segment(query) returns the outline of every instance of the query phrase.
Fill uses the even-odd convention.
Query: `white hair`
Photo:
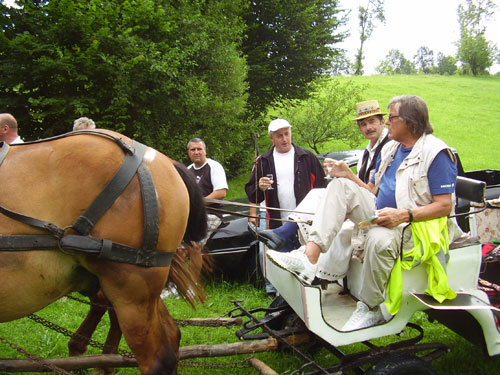
[[[76,119],[73,124],[73,131],[85,129],[93,129],[96,127],[94,122],[93,120],[86,117],[83,117]]]

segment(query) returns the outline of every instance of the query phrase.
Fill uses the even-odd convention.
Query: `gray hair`
[[[84,129],[95,129],[95,124],[93,120],[86,117],[82,117],[77,119],[76,119],[73,124],[73,131]]]
[[[206,150],[206,145],[202,139],[200,138],[192,138],[192,140],[191,138],[187,144],[187,149],[189,149],[189,144],[192,143],[200,143],[202,144],[204,149]]]
[[[414,95],[403,95],[392,98],[387,107],[389,109],[399,103],[398,114],[399,118],[411,126],[411,130],[414,135],[419,136],[423,134],[431,134],[434,130],[429,120],[429,111],[425,102],[421,97]]]
[[[433,128],[429,120],[428,108],[424,100],[418,96],[410,95],[402,95],[392,98],[388,105],[389,109],[399,103],[398,114],[399,118],[411,126],[413,135],[418,136],[425,134],[433,134]]]

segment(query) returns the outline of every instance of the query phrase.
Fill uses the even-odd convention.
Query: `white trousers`
[[[334,238],[332,243],[327,252],[321,254],[319,258],[316,277],[330,281],[335,281],[341,279],[346,275],[352,254],[351,238],[354,227],[354,223],[349,220],[345,220],[339,232]],[[326,194],[326,188],[318,188],[310,191],[296,209],[302,212],[317,212],[321,202]],[[301,244],[305,245],[309,239],[311,226],[304,223],[298,223],[299,231],[299,237]],[[306,221],[313,220],[314,214],[292,213],[289,218],[299,221]]]

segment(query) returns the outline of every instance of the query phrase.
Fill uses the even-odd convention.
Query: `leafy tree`
[[[240,49],[244,26],[239,15],[246,4],[245,0],[223,0],[215,2],[180,0],[173,2],[162,0],[56,0],[44,1],[18,0],[19,10],[2,6],[0,18],[0,71],[0,106],[17,117],[24,137],[31,139],[49,136],[69,131],[73,120],[83,115],[94,118],[98,126],[118,131],[163,151],[177,159],[184,158],[186,141],[193,136],[201,136],[206,140],[212,156],[222,160],[230,160],[241,148],[246,86],[246,65]]]
[[[446,56],[440,52],[439,52],[437,56],[437,69],[439,74],[442,75],[454,75],[457,70],[456,61],[455,57],[451,56]]]
[[[346,38],[347,34],[337,30],[346,23],[345,17],[340,16],[342,12],[338,7],[338,0],[329,1],[307,0],[250,0],[250,5],[243,17],[247,26],[246,37],[243,42],[243,51],[247,59],[249,69],[248,73],[249,93],[248,101],[251,117],[255,118],[262,114],[268,106],[278,105],[288,99],[304,99],[309,91],[308,84],[330,70],[333,58],[342,52],[333,46]]]
[[[416,72],[416,68],[414,64],[409,60],[405,58],[402,52],[397,49],[391,49],[385,59],[381,61],[377,67],[376,66],[376,71],[382,74],[392,75],[395,74],[413,74]]]
[[[315,84],[319,89],[307,100],[296,103],[296,106],[289,106],[288,109],[281,111],[280,115],[288,120],[293,126],[293,134],[298,143],[302,145],[306,145],[317,153],[320,153],[319,147],[326,142],[333,140],[341,140],[353,147],[357,146],[362,138],[357,126],[353,126],[352,118],[356,102],[360,101],[363,88],[355,85],[352,81],[341,81],[337,79],[331,79],[329,80],[320,80]]]
[[[495,3],[490,0],[466,0],[466,6],[460,4],[458,8],[458,18],[460,26],[460,39],[458,43],[457,59],[462,62],[462,70],[467,74],[471,74],[475,75],[486,73],[486,69],[492,65],[496,53],[498,53],[497,47],[492,43],[486,40],[484,22],[493,14],[496,7]]]
[[[375,21],[377,20],[385,24],[384,5],[384,0],[368,0],[367,7],[359,6],[359,16],[358,14],[360,31],[360,46],[355,57],[354,70],[354,75],[363,75],[363,47],[365,42],[370,38],[375,27]]]
[[[426,74],[432,73],[434,66],[434,52],[427,47],[423,46],[418,49],[417,53],[414,57],[414,62],[419,72]]]

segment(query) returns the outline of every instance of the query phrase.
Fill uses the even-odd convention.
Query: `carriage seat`
[[[485,198],[486,184],[485,182],[465,177],[458,176],[455,190],[456,202],[456,206],[455,208],[456,214],[450,217],[457,217],[457,222],[463,231],[467,231],[468,227],[463,228],[463,219],[467,219],[468,216],[470,221],[475,212],[480,212],[480,210],[471,210],[471,203],[479,204],[484,203]],[[470,234],[465,232],[464,235],[452,242],[449,247],[450,250],[471,245],[479,242],[479,237],[474,233]]]

